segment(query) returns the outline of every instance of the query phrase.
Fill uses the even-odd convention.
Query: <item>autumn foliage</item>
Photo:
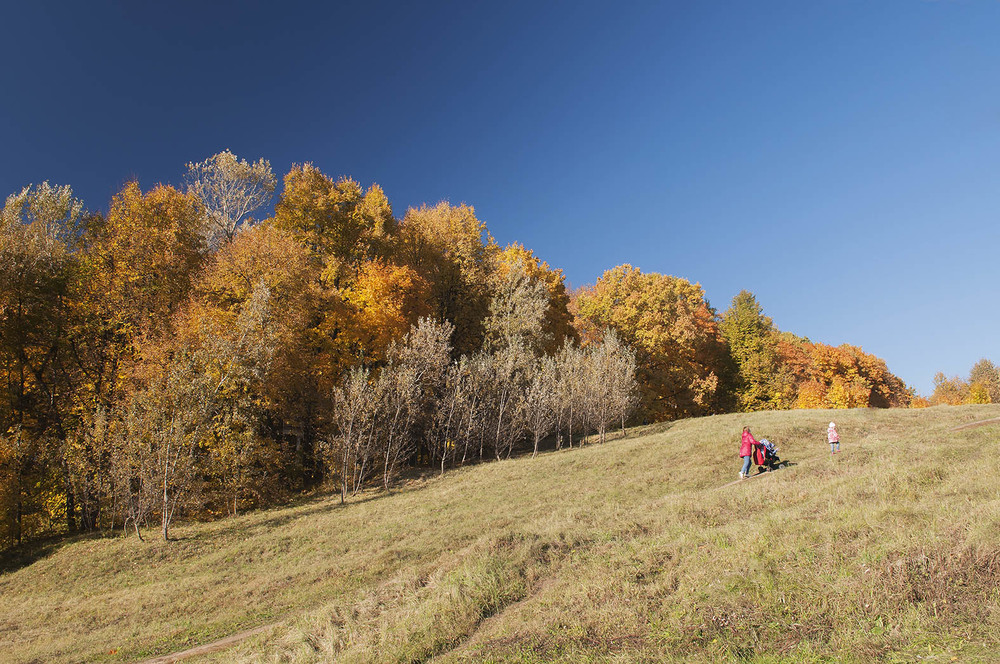
[[[942,372],[938,372],[934,378],[935,389],[925,405],[951,405],[1000,403],[1000,369],[992,361],[982,357],[971,369],[967,379],[958,376],[948,377]]]
[[[521,245],[498,246],[471,206],[443,202],[409,209],[397,219],[381,186],[331,178],[311,164],[294,166],[285,177],[271,216],[254,220],[278,184],[266,161],[247,163],[226,151],[188,167],[185,189],[128,183],[111,200],[106,213],[87,213],[68,187],[32,186],[7,198],[0,222],[0,549],[46,533],[126,529],[140,536],[154,525],[166,540],[176,517],[220,517],[322,486],[336,487],[344,499],[370,485],[390,490],[400,473],[413,466],[446,469],[539,449],[545,439],[557,450],[599,440],[634,421],[654,421],[735,410],[909,405],[912,394],[879,360],[855,347],[823,345],[777,331],[750,293],[741,294],[722,316],[710,306],[700,285],[624,265],[608,270],[593,285],[569,294],[563,273]],[[982,367],[961,399],[994,399],[996,368]]]
[[[751,293],[743,291],[733,298],[730,308],[722,316],[721,328],[737,370],[735,390],[739,409],[744,411],[791,408],[811,408],[904,407],[910,404],[913,394],[900,379],[891,373],[883,360],[865,352],[860,348],[846,344],[835,347],[779,331]]]
[[[592,287],[581,290],[576,297],[576,311],[586,339],[600,338],[606,329],[615,329],[637,352],[643,411],[649,419],[658,420],[720,412],[726,408],[724,382],[729,372],[726,349],[719,331],[718,318],[707,302],[701,287],[680,278],[644,272],[630,265],[622,265],[606,272]]]

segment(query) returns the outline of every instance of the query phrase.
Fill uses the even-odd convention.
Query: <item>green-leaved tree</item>
[[[781,407],[782,394],[778,384],[779,362],[776,333],[771,319],[763,314],[762,308],[754,295],[744,289],[733,298],[730,308],[724,313],[719,327],[738,369],[737,403],[741,411],[753,411]]]

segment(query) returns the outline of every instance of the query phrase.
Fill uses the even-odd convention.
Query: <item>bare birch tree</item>
[[[185,178],[190,192],[196,194],[204,204],[207,218],[204,233],[208,246],[214,248],[233,238],[252,212],[265,204],[270,200],[276,185],[276,179],[267,160],[261,159],[254,163],[239,159],[228,149],[201,162],[187,164],[188,170]]]
[[[487,373],[482,376],[484,384],[489,386],[483,404],[485,413],[490,424],[492,452],[497,459],[510,456],[514,446],[524,435],[524,401],[530,382],[536,355],[544,345],[544,318],[548,303],[548,292],[543,282],[530,278],[519,262],[495,273],[489,315],[485,321],[486,337],[484,352],[487,359],[479,362],[488,367]]]
[[[461,363],[464,367],[462,374],[465,386],[462,391],[458,409],[462,416],[457,436],[464,451],[460,463],[464,464],[470,453],[481,461],[485,458],[487,434],[489,427],[489,417],[492,389],[492,365],[491,356],[480,351],[467,358],[463,356]]]
[[[357,367],[351,369],[340,385],[334,389],[332,415],[333,425],[336,433],[327,439],[323,445],[327,458],[327,467],[333,470],[339,469],[339,480],[341,487],[341,504],[345,502],[349,492],[354,495],[364,480],[371,456],[369,451],[374,434],[374,422],[377,406],[374,391],[370,383],[370,375],[367,368]]]
[[[125,472],[119,478],[128,485],[127,499],[123,504],[137,529],[139,522],[145,519],[147,497],[155,491],[163,540],[169,540],[169,527],[177,511],[190,496],[196,477],[195,457],[199,440],[208,428],[210,404],[206,403],[211,391],[210,378],[200,370],[192,351],[178,351],[162,375],[156,377],[143,389],[132,395],[125,409]]]
[[[613,364],[606,341],[589,347],[587,355],[587,383],[588,405],[587,411],[589,415],[591,428],[597,435],[599,443],[605,443],[607,426],[615,418],[616,413],[612,399],[612,392],[610,382]]]
[[[455,328],[449,321],[439,322],[429,318],[421,318],[399,342],[391,345],[387,353],[391,366],[404,367],[413,372],[418,388],[413,415],[414,436],[425,445],[429,439],[438,402],[443,398],[452,349],[450,340]],[[438,449],[432,444],[430,449],[424,449],[433,462]]]
[[[563,426],[566,428],[568,448],[572,448],[573,443],[574,425],[580,423],[583,418],[582,401],[584,384],[583,365],[583,351],[573,344],[572,340],[567,340],[555,358],[557,376],[555,382],[557,450],[561,448]]]
[[[114,509],[121,511],[123,531],[131,524],[138,538],[142,540],[141,528],[147,526],[147,520],[157,503],[155,461],[142,407],[137,399],[131,399],[118,410],[110,420],[108,434],[105,439],[110,463],[110,478]]]
[[[606,356],[607,378],[610,404],[612,410],[620,421],[622,437],[626,437],[626,423],[629,416],[639,404],[638,385],[636,378],[637,361],[635,351],[628,346],[614,330],[610,330],[603,341]]]
[[[451,352],[450,339],[455,327],[448,322],[439,322],[422,317],[399,343],[392,344],[388,351],[389,364],[382,371],[385,377],[384,396],[386,402],[384,486],[389,491],[389,482],[400,462],[415,450],[416,436],[425,437],[430,428],[435,403],[440,400],[445,383]]]
[[[416,372],[412,366],[391,364],[382,369],[375,382],[375,395],[380,404],[380,419],[376,425],[379,432],[379,442],[381,446],[382,482],[386,492],[390,492],[390,481],[394,476],[401,461],[411,452],[413,441],[411,434],[411,427],[418,399],[419,385]]]
[[[531,378],[524,398],[523,407],[524,418],[526,426],[533,436],[533,458],[538,454],[540,441],[554,429],[556,420],[557,400],[556,386],[557,380],[557,364],[555,358],[543,357],[536,362],[534,374]]]
[[[458,363],[453,363],[448,368],[440,398],[435,402],[430,425],[426,431],[433,454],[437,455],[440,467],[440,474],[444,474],[446,464],[450,452],[453,460],[456,452],[456,445],[457,431],[460,427],[461,417],[457,409],[463,394],[463,367]]]
[[[625,433],[624,423],[635,404],[637,389],[635,378],[636,361],[634,353],[613,330],[609,330],[602,341],[585,348],[582,373],[584,377],[583,396],[583,409],[586,414],[589,430],[597,434],[599,443],[605,442],[609,424],[617,420],[621,420],[623,437]]]

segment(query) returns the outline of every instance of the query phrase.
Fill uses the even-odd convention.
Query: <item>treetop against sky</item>
[[[0,110],[0,193],[6,195],[43,180],[70,185],[91,209],[104,209],[127,180],[181,184],[186,165],[227,149],[249,160],[268,159],[278,174],[309,160],[324,172],[382,185],[398,218],[412,205],[469,202],[501,243],[520,241],[578,285],[592,283],[609,267],[625,263],[700,283],[720,311],[742,289],[753,291],[777,326],[834,346],[847,341],[886,359],[888,367],[923,394],[931,393],[934,373],[963,374],[981,357],[997,358],[996,253],[1000,196],[994,182],[1000,159],[998,4],[880,2],[876,3],[578,3],[366,3],[361,7],[250,3],[178,3],[167,8],[115,3],[19,3],[5,10],[4,23],[14,28],[0,44],[5,102]]]

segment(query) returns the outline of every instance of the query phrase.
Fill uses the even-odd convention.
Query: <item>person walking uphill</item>
[[[839,453],[839,434],[836,429],[836,426],[834,422],[830,422],[827,432],[829,445],[830,443],[831,454]]]
[[[739,454],[743,461],[742,469],[739,474],[740,479],[744,479],[749,476],[749,471],[754,450],[759,444],[750,431],[750,427],[744,427],[742,432],[741,443]]]

